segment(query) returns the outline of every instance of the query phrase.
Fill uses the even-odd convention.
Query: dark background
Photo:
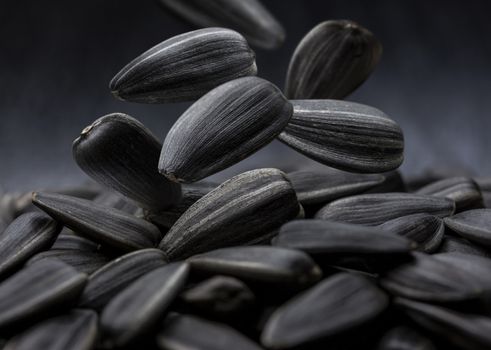
[[[77,183],[85,177],[71,159],[71,143],[83,128],[102,115],[117,111],[127,113],[139,119],[163,139],[168,129],[189,104],[157,105],[142,105],[117,101],[109,94],[108,83],[112,76],[130,60],[152,46],[174,35],[194,29],[164,11],[152,0],[91,0],[77,1],[55,0],[46,1],[22,0],[12,1],[0,0],[0,183],[9,190]],[[491,164],[489,160],[491,121],[489,114],[491,99],[491,26],[489,1],[441,1],[293,0],[264,0],[265,4],[287,29],[287,42],[277,51],[256,50],[260,76],[271,80],[282,87],[289,59],[297,43],[315,24],[328,19],[351,18],[373,31],[383,44],[384,53],[380,64],[370,79],[348,99],[372,105],[384,111],[399,123],[404,130],[406,141],[406,159],[402,168],[404,174],[413,175],[433,167],[456,173],[491,174]],[[247,160],[217,176],[222,179],[248,168],[274,166],[287,169],[317,165],[279,143],[275,142]]]

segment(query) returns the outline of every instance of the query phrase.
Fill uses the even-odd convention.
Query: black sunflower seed
[[[216,87],[228,81],[244,76],[255,75],[257,71],[255,60],[255,55],[242,35],[232,30],[223,28],[206,28],[178,35],[160,43],[142,54],[125,66],[110,82],[110,89],[117,98],[128,101],[144,103],[163,103],[195,100]]]
[[[455,204],[453,200],[424,195],[419,195],[404,193],[383,193],[381,194],[369,194],[352,196],[343,198],[330,203],[325,206],[317,212],[316,218],[326,220],[361,224],[375,226],[396,218],[418,213],[426,213],[440,217],[450,216],[455,211]]]
[[[79,310],[75,309],[66,314],[48,319],[43,321],[10,340],[6,345],[5,350],[31,350],[35,349],[52,350],[91,350],[95,345],[97,339],[98,327],[98,318],[96,313],[90,310]]]
[[[112,191],[104,191],[94,199],[94,203],[104,206],[113,208],[133,215],[137,212],[139,208],[133,203],[129,201],[122,196]]]
[[[44,193],[35,193],[33,196],[33,203],[54,218],[78,233],[96,241],[122,251],[129,251],[151,247],[155,247],[161,238],[161,234],[158,228],[152,224],[127,213],[111,208],[97,205],[91,201],[63,195]]]
[[[321,278],[322,272],[320,269],[308,255],[302,252],[294,250],[276,247],[264,246],[250,246],[248,247],[232,247],[219,249],[194,256],[188,259],[193,271],[232,276],[245,281],[249,281],[263,284],[294,287],[301,287],[312,284]]]
[[[56,240],[50,249],[63,250],[77,250],[91,252],[100,250],[101,246],[98,244],[86,238],[72,234],[68,234],[63,232],[58,235]]]
[[[217,26],[221,27],[230,28],[239,32],[244,35],[248,42],[255,46],[266,49],[274,49],[282,45],[285,39],[285,32],[282,26],[264,6],[259,0],[209,0],[205,2],[198,0],[157,0],[161,5],[192,24],[199,27],[213,27]]]
[[[437,306],[409,300],[398,298],[395,301],[396,305],[404,310],[412,319],[422,327],[446,340],[446,341],[458,346],[459,349],[478,350],[491,349],[491,318],[485,316],[461,313],[447,308]]]
[[[81,134],[74,142],[72,148],[73,156],[79,167],[96,181],[134,200],[149,209],[163,210],[179,202],[181,193],[179,185],[171,182],[159,174],[157,169],[162,146],[159,140],[142,124],[135,119],[127,115],[119,113],[113,113],[100,118],[83,130]]]
[[[194,182],[227,168],[247,157],[274,140],[286,126],[292,115],[292,106],[277,87],[263,79],[255,77],[246,77],[231,81],[220,86],[211,91],[196,102],[178,119],[167,135],[164,142],[159,163],[159,171],[171,180],[181,182]]]
[[[417,330],[406,326],[396,326],[385,333],[384,335],[378,344],[375,350],[437,350],[431,340]]]
[[[429,184],[416,191],[419,194],[431,195],[448,198],[454,200],[456,204],[456,210],[460,211],[468,209],[483,207],[483,204],[481,192],[478,186],[471,178],[463,177],[454,177],[440,180]]]
[[[269,235],[273,231],[277,230],[281,225],[297,216],[299,208],[295,193],[285,174],[276,169],[259,169],[243,173],[232,178],[204,196],[191,206],[179,219],[164,237],[161,242],[159,247],[164,250],[171,260],[183,259],[192,255],[223,247],[244,244]],[[263,220],[266,212],[269,220]]]
[[[21,322],[30,321],[34,318],[46,313],[60,310],[76,301],[80,295],[87,282],[87,275],[76,271],[75,269],[58,260],[51,259],[38,262],[24,268],[0,284],[0,328],[4,328],[12,326]]]
[[[110,260],[110,258],[99,252],[95,251],[87,251],[72,249],[50,249],[50,250],[38,253],[27,261],[27,265],[33,264],[45,259],[51,259],[55,258],[71,266],[80,272],[90,274],[107,264]]]
[[[414,214],[393,219],[378,226],[386,232],[403,236],[419,244],[418,250],[429,253],[438,249],[444,237],[445,227],[442,219],[432,215],[423,213],[418,214]]]
[[[288,71],[285,91],[289,99],[342,99],[351,93],[366,80],[378,62],[382,53],[382,46],[372,33],[356,23],[346,20],[333,20],[320,23],[307,34],[298,45],[291,59]]]
[[[299,152],[319,162],[339,169],[356,172],[371,173],[383,172],[395,169],[400,166],[403,160],[404,139],[399,125],[382,112],[372,107],[351,102],[331,100],[293,100],[294,112],[290,121],[278,139]]]
[[[491,209],[475,209],[473,210],[466,211],[444,219],[445,225],[453,231],[457,233],[461,236],[472,241],[487,247],[491,247]]]
[[[189,271],[189,265],[185,263],[174,263],[156,269],[144,275],[133,282],[114,297],[107,305],[102,312],[100,322],[104,346],[109,348],[120,347],[124,347],[146,332],[152,330],[165,313],[167,309],[185,284]]]
[[[306,346],[322,339],[326,339],[356,328],[373,321],[379,314],[387,308],[389,301],[385,294],[365,278],[345,273],[340,273],[325,280],[291,300],[276,310],[267,322],[261,337],[262,344],[268,348],[281,349],[294,348],[300,346]]]
[[[144,249],[127,254],[112,261],[102,267],[89,276],[89,280],[87,285],[83,292],[79,305],[82,307],[100,310],[118,293],[132,282],[146,273],[166,264],[165,256],[163,252],[157,249]]]
[[[414,253],[414,260],[404,265],[398,267],[388,272],[381,280],[381,285],[387,290],[394,295],[417,300],[442,303],[453,303],[471,301],[475,301],[482,297],[482,286],[480,282],[470,275],[466,271],[432,256],[421,253]]]
[[[449,235],[445,235],[441,244],[438,251],[439,253],[450,252],[454,252],[473,255],[481,256],[491,258],[491,251],[484,248],[480,246],[474,244],[467,240],[463,238]]]
[[[61,229],[61,226],[44,213],[33,213],[24,214],[15,219],[0,235],[0,275],[8,274],[18,268],[32,256],[41,251],[47,249],[52,245]]]

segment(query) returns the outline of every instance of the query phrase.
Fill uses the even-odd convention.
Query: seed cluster
[[[160,349],[164,350],[353,349],[491,349],[491,208],[491,179],[427,177],[405,182],[397,170],[403,160],[403,134],[397,123],[376,108],[342,100],[363,83],[378,62],[383,49],[371,32],[351,21],[333,20],[318,24],[297,46],[288,71],[285,94],[270,82],[257,77],[256,57],[249,44],[270,49],[278,46],[286,39],[283,28],[257,0],[159,0],[163,7],[200,27],[221,26],[195,30],[172,38],[148,50],[124,67],[109,84],[113,94],[122,100],[144,103],[195,101],[168,132],[163,143],[135,118],[119,113],[103,116],[84,129],[73,145],[73,159],[94,182],[77,188],[45,191],[24,195],[0,194],[0,339],[8,350]],[[326,166],[323,170],[300,170],[288,173],[272,168],[257,169],[242,173],[220,184],[202,179],[230,167],[276,139]]]

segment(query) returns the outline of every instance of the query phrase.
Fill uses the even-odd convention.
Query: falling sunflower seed
[[[79,305],[84,308],[91,308],[99,311],[118,293],[124,288],[141,276],[153,270],[166,264],[165,256],[162,251],[155,249],[143,249],[122,256],[108,263],[90,275],[88,283],[82,294]]]
[[[159,174],[157,169],[162,146],[159,140],[145,126],[135,119],[127,115],[119,113],[114,113],[102,117],[98,119],[82,131],[81,135],[74,141],[72,148],[73,156],[79,167],[96,181],[132,199],[148,209],[163,210],[179,202],[181,193],[179,185],[169,181]]]
[[[153,329],[162,317],[169,306],[183,287],[186,282],[189,271],[189,265],[185,263],[174,263],[156,269],[142,276],[125,288],[113,298],[103,310],[101,316],[101,331],[103,339],[103,345],[108,348],[118,348],[126,346],[136,340],[140,335]]]
[[[117,98],[128,101],[144,103],[161,103],[191,101],[199,98],[216,87],[228,81],[246,76],[255,75],[257,71],[254,53],[243,36],[232,30],[224,28],[207,28],[185,33],[171,38],[153,47],[136,58],[124,67],[110,82],[110,89]]]
[[[286,126],[292,115],[292,106],[277,87],[263,79],[255,77],[246,77],[228,82],[214,89],[192,105],[177,121],[166,136],[162,149],[159,165],[159,171],[172,181],[183,182],[195,182],[229,167],[247,157],[274,140]]]
[[[428,253],[434,252],[441,244],[444,236],[445,228],[443,220],[433,215],[422,213],[400,217],[390,220],[378,226],[381,229],[389,233],[403,236],[419,244],[418,250]]]
[[[360,224],[374,226],[382,224],[390,220],[404,216],[419,213],[425,213],[440,217],[450,216],[455,210],[455,204],[453,200],[424,195],[419,195],[404,193],[384,193],[382,194],[373,194],[357,195],[340,199],[326,205],[317,212],[316,218],[326,220]]]
[[[491,209],[476,209],[474,210],[469,210],[444,219],[445,225],[453,231],[457,233],[461,236],[469,240],[486,247],[491,247]]]
[[[20,323],[32,321],[36,317],[51,312],[60,311],[76,302],[87,282],[87,278],[86,274],[80,273],[71,267],[58,260],[50,259],[33,264],[24,268],[0,284],[0,308],[2,311],[0,314],[0,328],[2,329],[16,325]]]
[[[355,329],[360,326],[373,321],[378,315],[388,307],[389,301],[387,296],[367,279],[346,273],[340,273],[323,281],[289,301],[274,312],[265,325],[261,338],[262,343],[265,347],[273,349],[288,349],[303,346],[307,346],[320,340],[324,340],[346,331]]]
[[[200,27],[213,27],[217,26],[221,27],[230,28],[237,31],[246,37],[247,41],[253,45],[265,49],[275,49],[282,45],[285,39],[285,31],[281,25],[263,5],[259,0],[209,0],[205,2],[198,0],[157,0],[162,6],[193,25]]]
[[[18,268],[32,256],[41,251],[49,248],[54,242],[62,227],[44,213],[27,213],[20,216],[11,223],[0,235],[0,275],[4,276]]]
[[[285,91],[288,99],[342,99],[351,93],[366,80],[377,64],[382,54],[382,46],[371,32],[354,22],[346,20],[329,20],[321,23],[312,29],[299,43],[291,59],[288,71]]]
[[[259,169],[246,172],[238,175],[225,182],[204,196],[191,206],[179,219],[164,237],[159,245],[171,260],[183,259],[196,254],[223,247],[245,244],[269,235],[283,224],[296,217],[299,211],[299,205],[294,191],[285,174],[277,169]],[[268,216],[268,220],[264,220],[265,212]]]
[[[372,107],[351,102],[331,100],[293,100],[294,112],[290,121],[278,139],[299,152],[323,164],[336,168],[353,172],[372,173],[384,172],[398,168],[403,160],[404,139],[399,125],[382,112]]]
[[[78,233],[96,241],[122,251],[129,251],[146,248],[154,247],[158,244],[161,234],[158,228],[152,224],[148,222],[121,211],[115,209],[97,205],[90,201],[62,195],[45,193],[35,193],[33,196],[33,203],[54,218]]]
[[[98,327],[98,318],[96,313],[90,310],[79,310],[75,309],[68,313],[45,320],[10,340],[5,346],[4,350],[31,350],[35,349],[52,350],[89,350],[93,349],[97,341]]]

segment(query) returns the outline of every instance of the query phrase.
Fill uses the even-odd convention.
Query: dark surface
[[[100,116],[113,112],[125,112],[140,120],[161,138],[189,104],[143,105],[118,101],[111,96],[108,86],[110,79],[128,62],[147,49],[163,40],[192,28],[166,13],[153,0],[90,0],[73,2],[57,0],[46,2],[20,0],[1,2],[0,13],[0,181],[8,190],[76,183],[85,177],[71,158],[71,143],[83,128]],[[283,87],[289,58],[302,36],[320,21],[339,18],[353,19],[373,31],[383,44],[384,52],[379,66],[369,80],[349,99],[378,107],[400,123],[406,138],[406,160],[403,166],[404,173],[416,173],[431,166],[461,170],[467,168],[478,174],[491,174],[491,163],[488,159],[491,143],[488,133],[491,128],[488,105],[490,100],[491,63],[491,22],[488,17],[490,6],[488,1],[432,1],[418,0],[405,2],[353,0],[263,0],[287,29],[286,45],[276,51],[257,50],[259,75]],[[315,163],[276,142],[249,159],[218,175],[221,180],[250,167],[278,166],[288,170]]]

